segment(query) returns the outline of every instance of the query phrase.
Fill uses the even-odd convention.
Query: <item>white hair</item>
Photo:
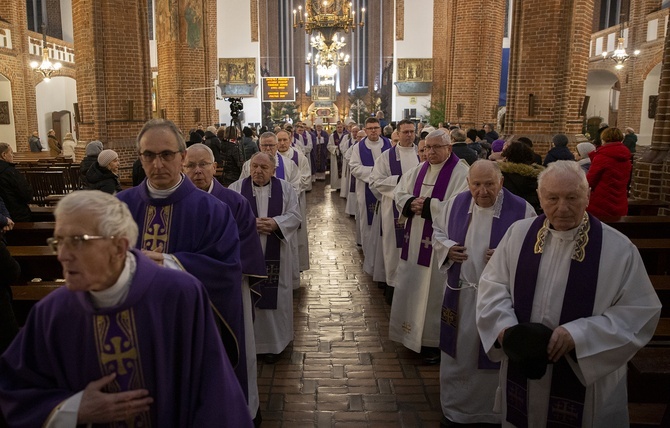
[[[96,224],[96,233],[105,236],[121,237],[128,239],[129,247],[134,247],[139,236],[138,227],[126,204],[110,194],[95,190],[79,190],[71,193],[62,198],[55,208],[54,215],[57,222],[59,217],[67,217],[77,213],[94,219]]]
[[[538,176],[538,190],[542,189],[545,177],[552,175],[568,176],[572,175],[578,178],[580,182],[579,182],[578,187],[584,194],[588,194],[589,186],[585,172],[577,162],[570,160],[558,160],[560,161],[551,162]]]
[[[446,130],[441,128],[441,129],[434,130],[432,131],[426,136],[425,140],[432,139],[438,139],[438,137],[441,141],[441,144],[447,145],[451,144],[451,140],[450,133]]]
[[[193,151],[201,150],[202,151],[206,151],[209,155],[211,159],[212,162],[215,162],[215,158],[211,148],[204,144],[200,143],[196,143],[187,148],[186,151],[187,153]]]

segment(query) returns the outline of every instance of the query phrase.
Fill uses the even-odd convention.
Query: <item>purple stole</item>
[[[369,183],[365,183],[365,198],[367,217],[367,224],[371,226],[377,201],[369,186]],[[371,151],[364,142],[368,139],[366,137],[359,142],[359,147],[361,162],[364,166],[373,167],[375,160]],[[382,139],[382,152],[389,149],[391,146],[387,139]]]
[[[460,292],[446,286],[441,313],[440,344],[440,349],[455,359],[457,351],[457,342],[459,315],[458,309]],[[499,217],[493,217],[489,245],[489,249],[495,249],[509,227],[516,221],[524,218],[526,209],[526,201],[503,188],[502,193],[503,202]],[[452,207],[448,227],[448,235],[451,240],[456,242],[460,245],[464,245],[467,231],[471,222],[472,214],[468,212],[471,204],[472,198],[470,191],[464,191],[455,197]],[[486,354],[480,340],[478,364],[478,369],[499,369],[500,363],[491,361]],[[461,263],[453,263],[448,271],[448,285],[459,290]]]
[[[259,285],[261,296],[256,303],[257,309],[277,309],[277,301],[280,270],[280,254],[281,242],[275,234],[269,234],[267,238],[265,253],[265,258],[267,278],[261,281]],[[271,193],[268,206],[268,217],[274,217],[282,214],[283,202],[283,195],[281,183],[278,178],[271,177]],[[255,216],[258,218],[258,209],[255,196],[252,187],[252,179],[249,177],[242,182],[241,193],[250,203]]]
[[[292,158],[291,158],[293,162],[294,162],[296,166],[299,166],[299,157],[298,153],[296,149],[294,149],[294,152]]]
[[[566,287],[559,325],[581,318],[592,316],[598,280],[598,270],[602,246],[602,223],[589,213],[587,227],[583,230],[585,246],[572,259]],[[552,428],[581,427],[586,389],[578,379],[565,358],[561,358],[553,367],[547,422],[546,426]],[[547,217],[541,214],[532,224],[527,233],[521,249],[515,276],[514,293],[514,310],[519,323],[530,322],[533,302],[542,252],[541,248],[536,248],[541,241],[539,235]],[[527,380],[520,371],[518,365],[510,361],[507,374],[507,421],[521,428],[528,427],[527,412]]]
[[[355,193],[356,181],[355,177],[350,172],[350,187],[349,192],[351,193]],[[359,143],[354,140],[350,148],[354,146]]]
[[[338,178],[341,178],[342,174],[342,154],[341,152],[338,154],[336,154],[336,158],[338,170]],[[333,135],[334,143],[337,147],[339,150],[339,144],[340,146],[341,138],[346,134],[346,130],[341,137],[336,131],[331,135]]]
[[[398,221],[400,216],[395,204],[394,202],[392,205],[396,239],[396,248],[402,248],[404,229],[404,224]],[[396,148],[398,146],[393,146],[389,151],[389,163],[391,175],[395,175],[402,176],[402,168],[400,159],[398,159]]]
[[[431,198],[435,198],[441,200],[444,198],[453,170],[458,163],[460,159],[452,152],[449,159],[446,161],[438,175],[435,185],[431,194]],[[432,252],[432,220],[425,219],[417,263],[422,266],[429,267],[431,262]],[[414,197],[420,197],[422,185],[431,163],[426,161],[421,165],[420,170],[417,176],[413,192]],[[408,260],[409,245],[413,216],[406,221],[404,239],[401,251],[401,259]]]
[[[279,178],[280,179],[286,179],[286,177],[284,165],[283,156],[277,153],[276,155],[278,159],[278,165],[275,172],[275,177]],[[252,206],[254,205],[252,201]]]

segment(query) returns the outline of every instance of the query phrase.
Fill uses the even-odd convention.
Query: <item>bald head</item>
[[[487,208],[493,206],[503,185],[503,176],[497,162],[486,160],[478,160],[470,167],[468,175],[468,186],[473,199],[477,205],[483,208]]]

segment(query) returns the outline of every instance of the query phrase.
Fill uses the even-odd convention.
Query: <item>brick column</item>
[[[84,141],[99,139],[109,148],[119,151],[122,167],[130,165],[136,157],[134,148],[135,138],[145,121],[151,118],[150,89],[150,71],[147,12],[147,2],[131,0],[73,0],[74,43],[76,54],[76,65],[78,104],[81,121],[78,125],[78,139]]]
[[[12,120],[14,124],[17,150],[21,152],[29,151],[28,139],[37,128],[36,100],[35,87],[41,80],[28,64],[34,59],[28,54],[27,23],[27,14],[25,2],[8,1],[0,3],[0,16],[8,22],[3,23],[3,28],[9,28],[13,41],[12,50],[0,49],[0,73],[10,81],[13,109],[9,113],[14,115]],[[11,144],[14,142],[6,141]]]
[[[506,122],[506,130],[512,134],[544,134],[548,137],[560,132],[572,135],[581,133],[582,119],[579,115],[586,89],[589,47],[593,17],[593,0],[528,0],[515,4],[513,11],[513,22]],[[534,111],[530,111],[530,105],[534,105]]]
[[[217,77],[216,20],[216,0],[193,1],[185,0],[156,0],[156,22],[158,69],[158,97],[161,101],[158,113],[164,112],[166,118],[172,120],[185,132],[199,124],[206,126],[216,122],[214,81]]]

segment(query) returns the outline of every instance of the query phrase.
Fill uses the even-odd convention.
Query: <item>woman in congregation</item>
[[[102,151],[98,156],[98,160],[88,171],[86,176],[88,184],[88,190],[100,190],[107,193],[112,194],[118,193],[122,190],[118,176],[119,164],[118,154],[110,149]]]
[[[65,136],[62,143],[62,156],[71,158],[73,163],[76,162],[76,155],[75,150],[77,143],[74,139],[72,133],[68,132]]]
[[[512,193],[523,198],[535,209],[536,213],[541,214],[542,212],[537,191],[538,184],[537,177],[544,167],[534,163],[533,152],[531,148],[522,142],[515,141],[507,145],[502,152],[503,162],[498,163],[504,178],[503,186]]]
[[[618,128],[610,127],[604,130],[601,135],[602,146],[590,153],[591,165],[587,174],[587,178],[591,191],[587,211],[598,218],[625,216],[628,210],[628,183],[631,171],[630,150],[623,145],[623,133]]]

